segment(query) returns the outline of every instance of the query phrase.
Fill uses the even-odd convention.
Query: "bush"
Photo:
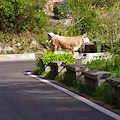
[[[89,62],[85,65],[88,66],[93,70],[103,70],[104,67],[105,69],[106,63],[110,60],[102,59],[103,60],[99,59],[98,60],[94,60],[89,63]]]
[[[96,7],[100,6],[101,7],[107,6],[108,8],[113,6],[115,2],[119,1],[117,0],[100,0],[98,1],[94,0],[93,5],[97,6]]]
[[[113,6],[115,2],[119,1],[117,0],[75,0],[77,1],[71,0],[67,0],[69,3],[70,1],[73,6],[76,5],[74,6],[79,6],[81,4],[86,4],[84,5],[89,6],[93,5],[97,7],[102,7],[107,6],[108,8]]]
[[[73,10],[72,15],[72,23],[70,27],[69,25],[68,31],[69,29],[68,34],[69,35],[78,35],[86,33],[90,33],[94,34],[95,37],[96,32],[100,31],[99,30],[99,26],[100,24],[98,20],[97,22],[97,15],[94,8],[92,7],[85,6],[87,5],[83,2],[85,1],[81,2],[83,1],[76,1],[70,0],[72,1],[68,1],[71,6],[72,10]]]
[[[38,1],[28,0],[30,1],[26,0],[3,0],[1,1],[0,2],[0,30],[5,31],[3,32],[9,31],[20,32],[22,30],[33,30],[37,25],[40,28],[44,28],[44,24],[45,25],[45,27],[48,22],[47,14],[46,16],[42,11],[43,8],[39,5],[41,2],[40,0]],[[38,3],[39,1],[39,4]],[[45,2],[44,3],[45,5]]]
[[[46,52],[43,54],[37,57],[37,61],[36,62],[37,69],[38,69],[40,74],[44,71],[40,61],[41,58],[43,58],[42,63],[43,61],[43,66],[45,67],[49,66],[51,61],[61,61],[65,63],[66,64],[70,64],[75,63],[74,58],[73,60],[73,55],[70,53],[56,54],[55,54],[52,52],[46,51],[48,52]],[[40,71],[41,69],[41,73]]]
[[[93,60],[93,61],[89,63],[89,62],[85,65],[88,66],[93,70],[102,70],[107,71],[113,73],[117,74],[116,75],[116,77],[120,77],[120,73],[119,75],[120,69],[120,56],[116,55],[114,56],[110,59],[103,59]]]

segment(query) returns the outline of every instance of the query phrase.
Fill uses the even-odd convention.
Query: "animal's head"
[[[88,36],[85,34],[83,34],[82,37],[84,43],[90,43]]]
[[[48,33],[48,40],[45,42],[50,43],[51,43],[51,38],[56,35],[53,33]]]
[[[55,35],[51,37],[51,43],[54,45],[57,41],[58,43],[58,39],[59,35]]]

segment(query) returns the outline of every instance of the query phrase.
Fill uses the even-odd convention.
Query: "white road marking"
[[[73,97],[79,100],[80,101],[81,101],[86,104],[100,111],[117,120],[120,120],[120,116],[119,115],[108,110],[94,103],[87,99],[72,92],[64,88],[49,81],[41,78],[35,75],[32,75],[31,72],[27,72],[27,76],[28,75],[39,80],[40,81],[46,83],[55,88]]]

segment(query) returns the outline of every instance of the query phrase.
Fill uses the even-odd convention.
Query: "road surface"
[[[26,74],[26,73],[35,69],[35,61],[9,61],[7,62],[0,62],[0,120],[115,120],[114,118],[107,115],[103,113],[98,110],[93,108],[79,100],[57,89],[50,85],[30,76]]]

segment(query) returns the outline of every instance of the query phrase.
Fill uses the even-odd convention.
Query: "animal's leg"
[[[85,44],[82,44],[81,47],[81,53],[85,52]]]
[[[73,56],[75,53],[75,52],[74,48],[71,49]]]
[[[74,60],[76,58],[75,53],[75,52],[74,48],[70,49],[72,50],[73,58]]]
[[[79,53],[83,53],[83,45],[81,45],[81,47],[79,49]]]
[[[57,54],[58,46],[53,46],[53,51],[56,55]]]
[[[82,45],[80,48],[80,53],[82,53]]]

